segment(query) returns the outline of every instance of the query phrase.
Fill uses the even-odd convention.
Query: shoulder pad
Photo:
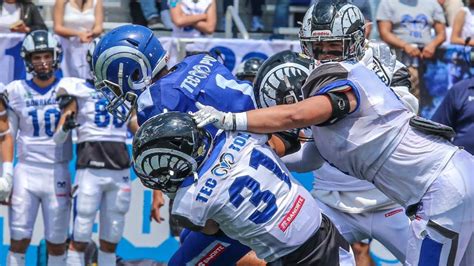
[[[302,88],[304,99],[314,95],[321,89],[327,85],[335,81],[339,80],[343,80],[347,79],[349,73],[347,69],[339,63],[326,63],[319,66],[311,72],[308,78]]]
[[[68,94],[68,93],[65,88],[60,87],[56,93],[56,99],[58,103],[60,109],[63,109],[67,107],[70,103],[76,99],[76,97],[72,95]]]

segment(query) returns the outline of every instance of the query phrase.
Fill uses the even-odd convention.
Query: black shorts
[[[267,264],[269,266],[288,266],[293,265],[304,266],[302,265],[314,266],[318,265],[325,266],[335,266],[339,265],[339,249],[342,248],[349,252],[350,248],[349,243],[344,239],[335,226],[328,217],[323,214],[321,224],[317,232],[313,235],[297,249],[291,253]]]

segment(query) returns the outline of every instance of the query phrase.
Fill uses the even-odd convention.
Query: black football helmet
[[[237,69],[236,76],[239,80],[247,80],[253,83],[256,76],[259,69],[263,63],[264,60],[260,59],[262,58],[253,57],[244,61],[239,65]]]
[[[360,60],[364,54],[365,30],[365,22],[364,17],[359,8],[345,0],[319,0],[316,4],[312,5],[307,11],[303,19],[299,35],[301,45],[303,53],[316,60],[324,62],[329,61]],[[339,51],[335,50],[331,51],[332,46],[338,47]]]
[[[204,129],[198,128],[189,114],[177,112],[168,112],[153,117],[146,121],[139,129],[135,135],[133,141],[133,161],[134,169],[144,186],[155,190],[159,190],[172,195],[176,192],[185,178],[196,174],[211,149],[212,139],[211,135]]]
[[[301,88],[309,74],[310,59],[301,54],[300,54],[287,50],[278,53],[272,56],[265,61],[258,71],[254,86],[254,93],[257,104],[259,108],[263,108],[278,105],[295,103],[302,100],[302,92]]]
[[[52,34],[45,30],[37,30],[28,34],[23,41],[21,50],[20,55],[24,59],[27,70],[30,73],[34,76],[38,76],[38,78],[45,80],[49,79],[53,75],[55,70],[59,68],[63,53],[61,44]],[[32,62],[31,58],[32,54],[41,52],[51,52],[53,56],[52,65],[52,70],[46,73],[36,73],[34,64]]]

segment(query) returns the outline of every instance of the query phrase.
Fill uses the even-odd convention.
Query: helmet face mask
[[[161,70],[165,68],[168,60],[168,55],[150,29],[142,26],[134,25],[125,25],[116,28],[108,33],[97,43],[92,56],[92,68],[94,72],[95,86],[109,101],[107,109],[111,114],[122,120],[128,118],[135,107],[138,98],[143,91],[151,84],[153,79]]]
[[[51,78],[54,74],[53,59],[53,52],[51,51],[43,51],[41,52],[35,52],[30,54],[30,58],[31,64],[36,77],[41,80],[47,80]]]
[[[315,60],[323,62],[335,61],[358,60],[363,56],[365,39],[364,34],[364,18],[360,10],[355,6],[344,1],[339,1],[321,1],[311,7],[306,13],[299,34],[302,50],[304,53]]]
[[[168,112],[151,118],[144,123],[136,134],[133,141],[133,155],[134,169],[144,186],[170,194],[175,194],[181,184],[187,177],[195,175],[206,159],[211,149],[212,143],[212,138],[206,130],[198,128],[192,119],[188,114],[175,112]]]

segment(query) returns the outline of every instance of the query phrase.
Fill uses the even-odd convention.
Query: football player
[[[22,44],[21,53],[28,71],[34,77],[30,80],[22,80],[14,81],[7,85],[5,89],[9,110],[8,114],[11,127],[11,134],[16,137],[16,143],[18,162],[14,168],[13,183],[14,184],[9,207],[9,214],[11,244],[7,259],[7,265],[25,265],[25,253],[30,243],[34,224],[40,203],[42,207],[47,245],[49,265],[61,265],[65,263],[66,249],[65,241],[67,237],[70,213],[70,175],[68,169],[68,163],[72,156],[71,150],[72,146],[70,138],[63,144],[59,145],[54,142],[53,137],[58,121],[66,118],[61,115],[56,98],[56,94],[60,88],[67,88],[74,85],[74,78],[59,78],[55,77],[55,71],[59,69],[62,53],[60,44],[49,32],[42,30],[32,32],[26,36]]]
[[[135,115],[126,122],[110,115],[105,108],[107,101],[102,94],[95,90],[92,80],[76,80],[75,85],[65,88],[60,88],[56,95],[61,112],[66,119],[60,121],[54,138],[58,145],[64,142],[69,136],[69,132],[75,128],[77,135],[77,154],[74,201],[73,233],[67,257],[67,265],[85,265],[85,257],[84,253],[91,239],[92,231],[97,211],[100,211],[100,226],[99,233],[100,245],[98,255],[98,265],[116,265],[116,247],[123,234],[126,213],[128,212],[131,198],[131,185],[129,173],[130,159],[126,144],[127,132],[128,127],[134,134],[137,128]],[[88,62],[92,57],[92,53],[99,39],[95,39],[91,44],[88,54]]]
[[[289,170],[299,172],[309,172],[315,170],[312,195],[316,198],[323,213],[327,215],[334,222],[345,239],[352,244],[357,261],[362,258],[362,251],[366,251],[366,260],[369,256],[368,245],[357,242],[370,238],[375,238],[387,247],[401,261],[405,261],[405,245],[408,239],[409,225],[409,220],[406,216],[402,207],[389,199],[370,183],[347,175],[326,163],[319,154],[312,140],[303,143],[302,148],[296,153],[282,158]],[[281,57],[292,59],[298,58],[289,56],[284,52],[271,56],[263,65],[257,76],[255,88],[257,103],[261,108],[298,102],[302,100],[301,88],[309,71],[307,67],[294,60],[282,61]],[[394,69],[395,78],[391,75],[386,76],[391,80],[397,81],[392,83],[394,90],[410,84],[400,84],[398,76],[402,74],[404,70]],[[380,47],[374,44],[366,51],[367,56],[372,56],[373,50],[378,51],[384,49],[384,53],[391,55],[388,46]],[[386,57],[377,51],[377,57],[370,59],[375,60]],[[389,61],[383,69],[389,71],[391,63]],[[418,108],[414,106],[409,108]]]
[[[175,199],[171,212],[188,228],[212,235],[224,233],[255,251],[258,257],[263,259],[271,265],[339,265],[340,251],[342,256],[351,256],[349,245],[326,216],[320,213],[317,204],[306,189],[293,180],[292,176],[273,151],[266,144],[268,136],[241,132],[224,133],[216,135],[215,141],[206,130],[199,129],[188,114],[176,112],[169,112],[149,118],[140,128],[133,140],[133,163],[135,172],[145,186],[152,189],[159,189]]]
[[[201,127],[209,122],[222,129],[267,133],[293,128],[311,126],[316,146],[324,159],[345,173],[371,182],[387,196],[406,208],[408,214],[416,219],[412,220],[405,263],[411,265],[418,264],[445,265],[472,264],[474,217],[472,210],[474,203],[474,185],[470,173],[474,167],[474,159],[470,154],[450,143],[453,132],[451,128],[414,116],[397,97],[374,73],[361,63],[356,62],[363,56],[364,19],[358,8],[343,1],[321,1],[309,9],[305,15],[300,35],[303,52],[314,59],[323,62],[311,74],[303,87],[304,100],[293,105],[283,105],[240,113],[223,113],[210,106],[204,107],[194,117]]]

